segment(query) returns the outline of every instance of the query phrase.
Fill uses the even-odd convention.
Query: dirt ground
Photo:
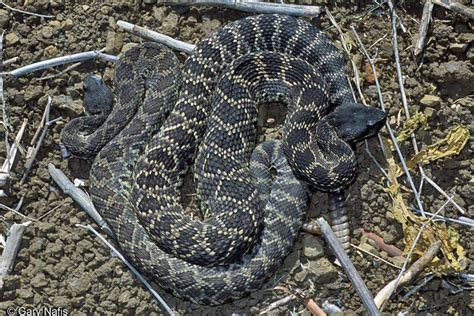
[[[40,121],[48,95],[53,99],[51,118],[64,117],[63,121],[51,127],[26,184],[18,185],[23,173],[24,155],[14,169],[10,197],[1,199],[3,204],[14,208],[22,197],[21,213],[33,218],[43,217],[27,226],[13,271],[4,279],[5,284],[0,296],[0,313],[21,307],[32,309],[45,306],[67,310],[72,315],[98,314],[151,315],[165,314],[163,309],[101,241],[86,230],[74,225],[80,223],[98,226],[52,182],[47,169],[48,163],[52,163],[72,178],[88,179],[89,163],[72,159],[69,163],[61,159],[59,148],[61,129],[67,121],[82,114],[82,81],[89,72],[98,74],[111,84],[113,64],[98,60],[86,62],[74,69],[49,80],[39,80],[43,76],[54,74],[54,70],[39,72],[15,79],[5,76],[4,88],[13,138],[24,119],[28,118],[28,127],[22,145],[27,147]],[[49,20],[0,8],[0,27],[5,30],[3,60],[17,56],[19,61],[8,67],[6,71],[44,59],[90,50],[106,49],[107,53],[117,55],[132,43],[140,43],[141,39],[123,32],[115,24],[120,19],[150,28],[187,42],[196,43],[229,22],[251,15],[229,9],[158,6],[151,1],[135,4],[131,1],[113,1],[114,5],[96,3],[82,4],[59,0],[30,1],[26,7],[22,7],[24,0],[9,1],[10,6],[55,16]],[[405,30],[399,29],[399,46],[409,108],[412,114],[418,111],[429,115],[430,130],[417,132],[419,146],[431,144],[444,137],[448,129],[461,124],[474,133],[473,113],[474,95],[474,46],[473,23],[460,16],[435,6],[433,14],[434,18],[422,66],[418,69],[413,56],[413,47],[419,26],[422,6],[415,1],[405,1],[398,11]],[[334,258],[320,237],[301,232],[293,251],[276,274],[261,290],[232,303],[215,307],[200,306],[174,298],[158,288],[165,301],[179,313],[216,315],[252,314],[289,294],[272,290],[277,285],[302,291],[321,306],[325,301],[341,306],[346,315],[358,315],[365,312],[361,302],[342,269],[334,264]],[[392,203],[384,188],[387,181],[361,145],[359,149],[360,175],[348,191],[348,207],[351,211],[352,243],[400,265],[400,258],[391,259],[374,244],[363,240],[361,228],[377,234],[398,247],[404,249],[402,228],[390,213]],[[383,93],[392,128],[399,132],[398,117],[402,108],[391,43],[391,22],[386,5],[377,8],[368,0],[366,5],[341,7],[333,6],[329,9],[345,33],[353,25],[376,62]],[[453,294],[442,279],[435,278],[412,295],[401,299],[411,287],[407,287],[387,304],[385,313],[409,312],[424,315],[473,315],[474,302],[468,289]],[[459,156],[436,161],[425,168],[427,174],[453,197],[470,218],[474,217],[473,144],[470,140]],[[397,276],[399,270],[362,252],[352,251],[351,258],[371,292],[375,294],[386,284]],[[362,75],[362,90],[368,104],[379,105],[375,86],[365,75],[366,62],[354,43],[350,54]],[[301,299],[296,298],[271,311],[272,315],[309,314]],[[424,185],[423,200],[426,209],[434,213],[446,200],[429,185]],[[453,225],[458,231],[470,262],[468,271],[473,272],[473,232],[465,226]],[[317,192],[313,197],[309,217],[317,217],[327,209],[327,197]],[[337,32],[324,14],[311,21],[336,41],[340,41]],[[20,216],[1,210],[2,228],[0,232],[5,237],[9,223],[27,221]],[[386,167],[376,141],[371,140],[369,144],[377,159]],[[449,204],[441,213],[452,218],[461,215]],[[407,158],[413,154],[411,146],[406,145],[401,148]],[[274,133],[275,127],[270,123],[265,130],[267,135]],[[0,154],[5,157],[5,144],[1,141]],[[410,205],[415,205],[413,195],[407,194]],[[182,61],[187,57],[184,53],[177,53]],[[270,118],[277,118],[278,113],[270,113]]]

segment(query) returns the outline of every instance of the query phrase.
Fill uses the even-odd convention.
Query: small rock
[[[87,274],[83,275],[79,278],[75,278],[71,280],[68,281],[68,287],[70,291],[71,291],[73,296],[79,296],[84,293],[88,292],[91,286],[92,282],[91,278],[87,275],[85,275]]]
[[[18,298],[28,299],[33,298],[34,295],[32,289],[30,288],[26,288],[28,289],[20,289],[16,290],[16,294]]]
[[[470,43],[474,42],[474,33],[470,32],[466,33],[464,33],[459,36],[459,39],[464,42],[469,43]]]
[[[317,237],[312,235],[305,235],[302,240],[303,246],[303,254],[309,259],[316,259],[322,257],[324,254],[323,244],[321,240]]]
[[[179,19],[178,15],[174,13],[170,13],[170,14],[166,16],[163,22],[161,27],[161,31],[165,34],[170,35],[172,36],[177,34],[178,30],[178,25]]]
[[[17,44],[19,41],[20,40],[17,34],[15,33],[8,33],[5,37],[6,44],[7,46],[11,46]]]
[[[49,58],[53,57],[57,57],[57,56],[59,53],[58,49],[53,45],[50,45],[44,49],[44,56]]]
[[[1,9],[0,10],[0,28],[5,29],[8,27],[10,17],[9,16],[9,12],[7,10]]]
[[[89,10],[90,6],[88,5],[82,5],[83,10],[86,12]]]
[[[48,39],[52,37],[53,35],[53,28],[49,26],[46,26],[41,29],[40,33],[43,38]]]
[[[131,296],[129,291],[125,291],[123,292],[122,292],[118,298],[118,302],[121,304],[125,304],[130,300]]]
[[[106,46],[105,51],[110,54],[117,54],[121,51],[124,44],[122,34],[113,32],[114,31],[111,31],[107,33]]]
[[[68,18],[63,21],[61,26],[62,30],[66,31],[67,30],[71,30],[73,28],[74,24],[74,22],[70,19]]]
[[[434,113],[435,115],[436,110],[433,108],[429,107],[425,107],[425,109],[423,111],[424,115],[426,115],[428,117],[433,117]]]
[[[3,286],[3,290],[14,290],[19,288],[21,284],[20,277],[21,276],[15,275],[6,275],[3,280],[4,284]]]
[[[35,288],[41,288],[46,286],[47,284],[48,286],[48,281],[46,280],[46,276],[42,273],[38,273],[40,274],[36,274],[31,281],[31,286]]]
[[[426,106],[433,107],[434,107],[438,106],[441,102],[441,98],[437,96],[431,95],[425,95],[420,101],[420,103]]]
[[[300,262],[299,258],[300,254],[299,251],[294,251],[288,255],[283,264],[283,266],[286,271],[290,271],[290,272],[297,267],[299,267]]]
[[[317,284],[327,284],[335,281],[338,274],[336,269],[333,265],[328,259],[323,257],[317,260],[310,261],[309,270],[316,276],[311,280]]]
[[[276,122],[274,118],[268,118],[266,121],[266,122],[268,125],[272,125]]]
[[[468,46],[468,44],[466,43],[463,44],[459,43],[454,43],[449,45],[449,49],[453,51],[453,52],[460,53],[465,52]]]
[[[25,90],[25,96],[24,94],[25,101],[31,101],[36,99],[40,97],[43,92],[43,90],[41,86],[30,86],[30,88]]]

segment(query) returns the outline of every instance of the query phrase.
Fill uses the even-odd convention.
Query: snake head
[[[98,114],[107,115],[111,111],[113,104],[113,95],[110,89],[104,82],[101,78],[92,74],[86,76],[83,82],[84,100],[84,106],[85,110],[88,115],[94,115]]]
[[[349,104],[344,104],[335,108],[335,110],[329,114],[326,118],[331,126],[335,128],[339,137],[348,142],[357,142],[377,134],[384,124],[385,124],[386,116],[385,112],[379,109],[369,107],[356,103],[351,103]]]

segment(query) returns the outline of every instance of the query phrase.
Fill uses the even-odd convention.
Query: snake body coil
[[[279,15],[261,15],[243,19],[226,26],[211,37],[199,43],[185,63],[181,80],[176,59],[170,51],[158,45],[149,43],[136,47],[124,54],[116,68],[116,106],[100,128],[107,130],[80,137],[68,148],[77,148],[76,156],[81,154],[80,143],[94,144],[88,148],[101,148],[91,169],[91,192],[95,206],[111,226],[123,251],[140,270],[175,295],[202,304],[219,304],[259,288],[279,266],[291,249],[301,225],[307,202],[306,186],[330,192],[338,191],[354,179],[357,163],[350,143],[369,136],[378,131],[385,117],[382,112],[354,104],[344,73],[344,60],[326,36],[306,21]],[[257,103],[276,101],[286,103],[288,110],[282,142],[266,142],[255,149]],[[183,178],[194,160],[196,188],[205,220],[196,220],[184,215],[180,195]],[[72,139],[69,129],[63,139]],[[85,156],[90,157],[93,150],[88,150]]]

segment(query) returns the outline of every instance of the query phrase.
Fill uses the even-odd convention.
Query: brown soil
[[[59,150],[60,132],[65,123],[52,126],[39,154],[30,176],[24,185],[18,185],[23,172],[24,156],[20,159],[14,171],[10,196],[1,202],[11,207],[24,197],[20,212],[34,218],[45,216],[27,227],[13,271],[5,279],[5,285],[0,297],[0,311],[21,307],[32,308],[47,306],[66,309],[73,314],[163,314],[161,307],[100,240],[75,224],[95,224],[71,199],[65,196],[49,177],[46,164],[52,163],[73,178],[87,179],[90,164],[76,160],[67,163],[61,159]],[[68,1],[31,1],[26,10],[54,15],[54,19],[45,19],[0,9],[0,25],[5,31],[4,60],[17,56],[21,58],[11,69],[47,58],[106,47],[109,54],[119,54],[129,42],[138,43],[142,39],[122,32],[115,26],[118,19],[138,24],[194,44],[223,25],[248,15],[237,11],[212,8],[166,7],[153,4],[128,4],[134,1],[114,1],[115,5],[97,4],[72,4]],[[408,101],[411,113],[418,111],[430,115],[429,123],[431,130],[418,132],[419,144],[431,144],[445,136],[448,129],[460,124],[466,125],[473,134],[474,52],[472,22],[436,6],[433,13],[434,19],[425,53],[423,66],[418,70],[412,55],[414,40],[418,31],[422,6],[406,4],[399,9],[399,16],[407,32],[399,31],[399,45]],[[364,309],[355,291],[343,271],[333,263],[334,259],[321,238],[302,233],[292,253],[272,279],[261,290],[233,303],[215,307],[201,306],[177,299],[159,289],[159,293],[177,311],[184,314],[245,314],[254,313],[288,294],[271,290],[276,285],[302,290],[320,305],[326,301],[341,306],[346,314],[362,314]],[[24,118],[28,118],[29,124],[23,143],[26,147],[39,123],[48,95],[54,100],[50,118],[62,117],[67,121],[82,114],[82,81],[87,73],[94,72],[110,83],[113,64],[97,60],[86,62],[77,68],[50,80],[37,80],[54,72],[50,70],[15,79],[7,77],[4,84],[12,131],[17,132]],[[403,250],[401,225],[390,216],[391,200],[384,190],[385,182],[383,175],[365,151],[359,147],[360,175],[348,192],[348,201],[354,233],[351,243],[361,245],[361,228],[376,233]],[[372,6],[364,5],[353,9],[338,7],[330,8],[336,20],[346,33],[353,24],[372,55],[376,55],[383,93],[393,129],[400,131],[396,118],[402,109],[394,64],[390,30],[391,25],[386,6],[370,11]],[[443,314],[456,315],[472,314],[474,306],[468,290],[452,294],[442,279],[436,278],[407,299],[401,300],[408,287],[389,302],[385,310],[389,314],[405,311],[427,315]],[[455,201],[466,210],[465,217],[474,217],[472,172],[474,168],[472,153],[474,142],[469,142],[459,156],[432,163],[426,169],[428,175],[455,197]],[[365,254],[353,251],[351,257],[356,267],[372,293],[376,293],[398,274],[398,270]],[[435,211],[446,201],[431,186],[425,185],[423,199],[426,210]],[[459,232],[470,261],[469,271],[473,271],[473,234],[464,226],[453,225]],[[294,299],[272,311],[273,315],[286,315],[293,311],[309,315],[301,299]],[[327,207],[327,197],[318,192],[314,197],[309,216],[319,216]],[[368,103],[378,105],[375,85],[363,79],[362,89]],[[339,36],[326,17],[312,20],[337,42]],[[0,234],[5,235],[9,223],[26,221],[21,217],[5,211],[0,211],[4,224]],[[363,76],[367,64],[354,43],[351,57],[356,61]],[[387,256],[372,244],[364,242],[362,247],[381,256]],[[383,161],[377,142],[372,140],[369,144],[379,161]],[[440,101],[420,103],[425,94],[438,96]],[[449,205],[441,214],[452,217],[460,215]],[[263,129],[271,138],[276,128],[271,124]],[[411,145],[401,147],[407,157],[412,155]],[[281,113],[271,113],[267,115],[277,120]],[[5,157],[5,145],[1,141],[0,151]],[[24,1],[16,1],[10,5],[20,7]],[[177,53],[183,61],[186,55]],[[406,196],[415,205],[411,195]]]

